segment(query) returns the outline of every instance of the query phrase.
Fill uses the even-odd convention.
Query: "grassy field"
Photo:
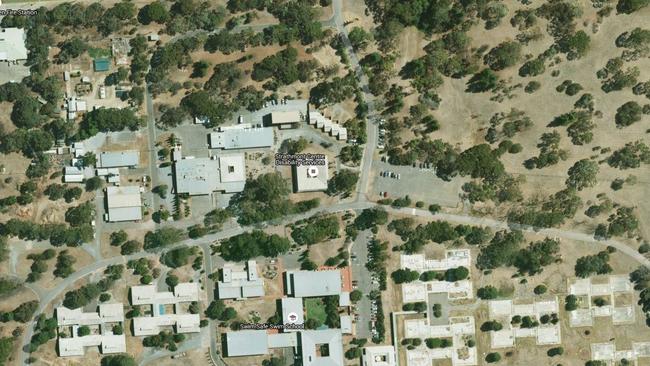
[[[325,307],[324,304],[320,298],[311,298],[309,299],[305,299],[305,305],[306,309],[307,319],[317,319],[320,323],[324,323],[326,319]]]
[[[111,51],[110,49],[96,48],[89,48],[88,51],[89,56],[94,59],[99,58],[103,58],[110,57],[111,55]]]

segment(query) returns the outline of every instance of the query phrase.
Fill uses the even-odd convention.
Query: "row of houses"
[[[340,141],[347,141],[348,137],[347,128],[337,123],[336,123],[325,117],[318,111],[312,111],[310,110],[308,114],[308,118],[307,120],[308,124],[313,126],[318,129],[319,129]]]

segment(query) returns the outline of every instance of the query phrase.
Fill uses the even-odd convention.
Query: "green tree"
[[[420,275],[417,271],[411,270],[407,268],[405,269],[399,269],[395,271],[391,274],[391,277],[396,284],[400,284],[405,283],[412,282],[419,279]]]
[[[497,352],[491,352],[493,353],[488,353],[485,359],[487,363],[495,363],[500,361],[501,359],[501,355]]]
[[[205,315],[209,318],[214,320],[217,319],[221,318],[222,315],[226,307],[223,301],[221,300],[213,300],[209,305],[205,312]]]
[[[498,291],[495,287],[488,285],[477,290],[477,295],[480,299],[487,300],[496,299],[498,296]]]
[[[618,13],[629,14],[641,9],[649,5],[650,4],[650,0],[619,0],[616,7]]]
[[[640,120],[643,112],[641,106],[637,102],[631,101],[624,104],[618,108],[616,112],[615,119],[616,125],[620,128],[629,126],[634,123]]]
[[[103,180],[99,177],[95,176],[88,179],[85,183],[85,187],[86,191],[90,192],[91,191],[95,191],[102,188],[103,186]]]
[[[19,128],[30,129],[38,126],[43,122],[43,117],[39,114],[40,104],[37,99],[30,97],[25,97],[17,100],[14,104],[11,115],[11,119],[15,126]]]
[[[467,84],[467,92],[477,93],[490,91],[496,87],[498,81],[498,77],[492,70],[488,69],[484,69],[471,77]]]
[[[169,18],[169,14],[167,10],[163,4],[159,1],[155,1],[141,8],[138,14],[138,21],[142,24],[147,25],[153,22],[161,24],[165,23]]]
[[[128,238],[128,237],[127,233],[123,230],[118,230],[120,231],[112,232],[110,235],[110,244],[114,246],[118,246],[124,243]]]
[[[598,163],[587,159],[583,159],[576,162],[568,171],[569,176],[566,181],[566,187],[578,190],[579,191],[585,188],[592,187],[598,182],[596,178],[599,171]]]
[[[514,65],[521,59],[521,44],[514,41],[507,41],[501,43],[489,51],[484,58],[484,63],[494,71],[498,71]]]
[[[125,354],[120,354],[118,355],[110,355],[104,356],[101,360],[101,366],[136,366],[137,364],[131,355]]]

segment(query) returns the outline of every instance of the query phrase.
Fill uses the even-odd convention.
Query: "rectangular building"
[[[304,324],[304,315],[303,298],[292,298],[286,297],[281,299],[281,304],[283,324],[300,325]],[[296,329],[285,328],[284,332],[291,331],[296,331]]]
[[[298,193],[303,192],[325,191],[328,187],[328,160],[326,155],[325,157],[323,165],[292,165],[294,191]]]
[[[69,167],[64,167],[64,179],[63,179],[65,183],[78,183],[83,182],[84,178],[84,176],[83,171],[79,168],[75,166],[67,166]]]
[[[99,167],[103,168],[122,167],[136,167],[139,163],[140,153],[136,150],[126,150],[128,151],[106,152],[102,152],[99,157]]]
[[[222,155],[217,158],[186,158],[176,161],[174,171],[177,193],[186,193],[190,195],[207,195],[219,190],[227,193],[242,192],[246,181],[245,170],[245,161],[243,153],[239,154],[234,154]]]
[[[111,186],[106,188],[106,204],[109,222],[137,221],[142,219],[142,205],[140,187],[138,186],[115,187]]]
[[[10,63],[23,61],[27,60],[27,55],[28,51],[25,45],[25,31],[21,28],[0,28],[0,61],[5,61]]]
[[[342,282],[340,270],[324,270],[322,271],[289,271],[285,272],[287,287],[287,295],[295,297],[317,297],[339,295],[342,291]]]
[[[209,133],[209,138],[210,148],[215,149],[226,149],[224,150],[237,149],[264,148],[272,147],[274,140],[273,128],[262,128],[234,128],[216,132]]]
[[[291,111],[275,111],[268,114],[264,117],[265,124],[283,129],[288,128],[293,128],[297,124],[301,123],[303,119],[301,111],[293,110]]]
[[[239,331],[226,333],[226,357],[250,356],[263,355],[268,354],[268,335],[266,330],[243,330]]]

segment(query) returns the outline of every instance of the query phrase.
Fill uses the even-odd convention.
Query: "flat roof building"
[[[14,62],[26,60],[28,52],[25,43],[26,38],[24,29],[20,28],[0,28],[0,61]]]
[[[234,149],[265,148],[272,147],[274,140],[273,128],[261,128],[230,128],[222,131],[209,133],[209,138],[210,148],[215,149],[223,149],[227,150]]]
[[[240,269],[230,265],[222,267],[221,278],[217,283],[217,297],[220,299],[239,299],[264,296],[264,281],[258,276],[257,263],[253,260],[249,260],[245,269]]]
[[[245,170],[245,161],[243,153],[235,154],[222,155],[217,158],[186,158],[175,161],[174,172],[177,193],[186,193],[192,195],[207,195],[217,191],[222,191],[227,193],[242,192],[246,181]]]
[[[78,183],[83,182],[84,178],[84,176],[83,171],[79,168],[75,166],[66,166],[68,167],[64,167],[64,176],[63,178],[64,182],[69,183]]]
[[[287,128],[292,128],[296,124],[301,123],[303,119],[301,111],[293,110],[291,111],[275,111],[267,114],[264,118],[265,125],[278,126],[282,129]]]
[[[106,152],[102,152],[99,157],[99,167],[103,168],[124,167],[136,167],[139,163],[140,153],[136,150],[125,150],[127,151]]]
[[[287,295],[295,297],[315,297],[339,295],[342,291],[342,282],[340,270],[324,270],[322,271],[289,271],[285,272],[287,287]]]
[[[325,330],[305,330],[298,333],[300,338],[301,344],[300,348],[303,362],[303,366],[344,366],[342,338],[342,334],[340,329],[327,329]]]
[[[344,366],[342,338],[341,329],[325,329],[323,330],[302,330],[298,332],[290,333],[269,334],[266,330],[243,330],[226,333],[226,357],[251,356],[268,355],[270,349],[279,348],[293,348],[296,353],[301,355],[303,366]]]
[[[328,184],[328,161],[327,156],[325,156],[323,165],[292,165],[294,192],[304,192],[323,191],[327,190]]]
[[[200,331],[200,314],[194,314],[184,313],[182,309],[182,303],[186,303],[198,301],[198,285],[195,283],[180,283],[174,287],[174,292],[158,292],[155,285],[135,286],[131,287],[131,299],[132,305],[151,305],[151,317],[139,317],[133,318],[133,330],[135,336],[145,336],[158,334],[164,327],[173,327],[177,333],[195,333]]]
[[[229,357],[246,356],[263,355],[268,354],[268,335],[266,330],[243,330],[239,331],[226,333],[226,356]]]
[[[109,222],[134,221],[142,220],[142,204],[140,188],[139,186],[132,186],[118,187],[110,186],[106,188],[106,204]]]
[[[304,315],[303,298],[290,298],[286,297],[281,299],[281,305],[283,324],[300,325],[304,324]],[[290,331],[295,331],[298,329],[293,329],[287,326],[284,330],[285,332]]]
[[[363,366],[396,366],[396,359],[395,350],[394,346],[371,346],[369,347],[364,347],[362,353]]]
[[[113,326],[118,325],[122,326],[124,319],[123,306],[119,303],[112,304],[99,304],[97,312],[93,312],[85,313],[81,308],[73,309],[68,309],[64,307],[58,307],[56,310],[57,324],[59,328],[59,335],[68,334],[65,338],[60,336],[58,339],[58,349],[60,357],[83,356],[87,347],[99,347],[102,354],[121,353],[126,352],[125,334],[114,334],[113,330]],[[79,327],[84,326],[90,328],[90,334],[83,336],[79,336]]]

